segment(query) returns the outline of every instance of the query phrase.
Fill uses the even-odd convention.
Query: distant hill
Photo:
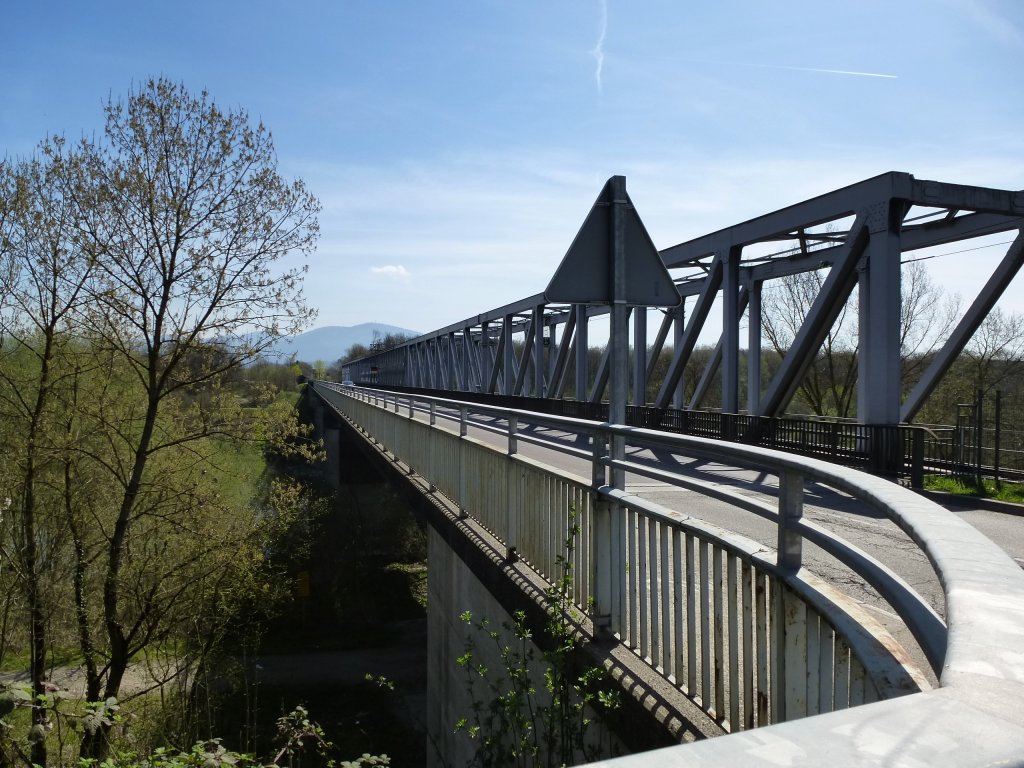
[[[327,326],[313,329],[297,335],[283,338],[267,351],[264,356],[274,361],[286,361],[294,355],[297,360],[312,363],[321,360],[327,363],[332,363],[339,359],[353,344],[369,345],[376,336],[399,333],[411,336],[419,336],[420,332],[380,323],[365,323],[354,326]]]

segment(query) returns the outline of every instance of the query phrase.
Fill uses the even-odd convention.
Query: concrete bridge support
[[[311,410],[311,418],[313,430],[312,436],[314,440],[322,440],[324,437],[324,405],[316,398],[309,398],[308,403]]]
[[[427,684],[429,703],[426,714],[428,731],[434,742],[433,748],[428,749],[428,766],[472,765],[479,741],[471,739],[465,730],[455,731],[455,724],[463,717],[475,722],[473,711],[474,700],[487,706],[495,695],[488,690],[488,683],[507,677],[499,649],[509,644],[517,648],[513,633],[506,629],[513,624],[513,618],[442,536],[432,526],[428,531],[428,619]],[[486,679],[456,662],[469,648],[473,655],[470,666],[485,665],[489,671]],[[494,641],[473,626],[485,619],[492,630],[499,633],[501,639]],[[523,651],[539,658],[541,652],[533,643],[527,642]],[[532,679],[542,686],[543,677],[538,665],[532,671]],[[468,623],[461,618],[468,611],[473,618]]]
[[[325,463],[324,470],[324,479],[331,488],[336,490],[340,488],[340,430],[335,427],[329,427],[324,430]]]

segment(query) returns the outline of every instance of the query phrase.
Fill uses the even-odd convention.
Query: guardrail
[[[925,451],[934,444],[926,438],[929,433],[914,425],[864,425],[853,421],[805,417],[772,417],[730,413],[712,410],[695,410],[626,405],[626,425],[699,437],[713,438],[780,450],[822,459],[885,476],[907,478],[916,487],[921,487],[925,472],[935,471],[933,457]],[[608,403],[481,393],[454,392],[388,385],[384,391],[435,397],[451,396],[463,401],[495,407],[600,421],[608,421]]]
[[[714,410],[696,410],[627,405],[625,421],[628,425],[760,446],[821,459],[877,474],[907,480],[915,489],[923,486],[925,475],[971,475],[1020,482],[1024,481],[1024,450],[1019,449],[1021,433],[1006,430],[1001,445],[998,436],[991,438],[979,450],[972,427],[966,431],[947,425],[863,425],[852,420],[810,416],[772,417],[725,413]],[[608,403],[602,402],[465,392],[454,392],[396,385],[380,388],[388,391],[429,396],[450,396],[477,404],[600,421],[608,419]],[[987,432],[998,435],[998,430],[987,428]]]
[[[986,765],[987,756],[1016,759],[1024,750],[1024,574],[1001,550],[953,515],[913,493],[881,479],[821,461],[743,445],[416,395],[352,388],[317,381],[316,392],[405,465],[423,477],[541,573],[553,578],[573,508],[578,526],[573,599],[582,610],[592,606],[595,619],[672,682],[726,730],[734,732],[774,723],[771,741],[736,736],[686,748],[680,755],[752,763],[751,750],[772,763],[772,750],[799,749],[808,764],[889,764],[894,751],[912,746],[923,754],[943,744],[961,757],[960,765]],[[835,487],[892,519],[927,554],[945,590],[947,625],[898,575],[835,535],[802,518],[804,480]],[[606,483],[609,470],[632,473],[706,493],[778,522],[778,553],[731,533],[648,502]],[[913,668],[902,649],[852,602],[801,568],[804,540],[814,542],[862,576],[889,602],[920,646],[942,686],[934,692]],[[614,434],[635,447],[662,449],[779,475],[778,506],[710,487],[636,459],[613,461],[606,447]],[[591,478],[580,477],[517,454],[519,441],[550,444],[522,431],[524,423],[590,434],[591,448],[563,447],[562,451],[590,461]],[[505,435],[504,451],[469,435],[470,426]],[[981,749],[965,747],[975,737],[966,724],[996,728]],[[624,765],[647,765],[643,755],[625,759]],[[796,718],[832,712],[803,726]],[[833,742],[818,741],[826,730]],[[456,428],[440,429],[442,419]]]

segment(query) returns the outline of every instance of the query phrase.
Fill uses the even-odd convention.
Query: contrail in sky
[[[602,76],[604,60],[604,45],[606,37],[608,20],[608,15],[607,0],[600,0],[601,18],[599,37],[592,53],[596,61],[595,77],[599,94],[603,94],[603,83]]]
[[[831,74],[892,79],[897,79],[898,75],[878,73],[817,68],[792,66],[768,64],[754,64],[754,66],[795,71],[800,71]]]

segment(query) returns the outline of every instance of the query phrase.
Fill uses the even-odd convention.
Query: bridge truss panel
[[[649,306],[632,308],[631,403],[663,409],[684,404],[683,378],[697,382],[688,406],[708,406],[706,395],[717,380],[721,386],[721,411],[766,416],[783,414],[854,289],[859,297],[858,422],[891,425],[913,416],[1021,268],[1024,256],[1020,235],[906,402],[901,401],[899,330],[901,308],[900,265],[907,252],[1024,228],[1024,193],[922,180],[905,173],[890,172],[660,251],[685,303],[664,313],[653,347],[647,345]],[[360,382],[518,396],[573,398],[598,402],[608,397],[608,355],[604,353],[595,369],[590,362],[590,344],[605,341],[589,327],[592,320],[608,314],[609,305],[548,302],[540,293],[413,339],[393,351],[349,363],[344,376]],[[763,383],[760,367],[762,292],[772,281],[820,269],[829,269],[823,285],[776,372]],[[722,308],[722,331],[714,353],[699,372],[692,355],[718,301]],[[749,368],[744,409],[740,396],[741,365],[745,355]],[[670,336],[672,353],[664,375],[656,363]],[[694,297],[688,317],[684,310],[686,298]],[[749,330],[744,340],[740,331],[744,316]]]

